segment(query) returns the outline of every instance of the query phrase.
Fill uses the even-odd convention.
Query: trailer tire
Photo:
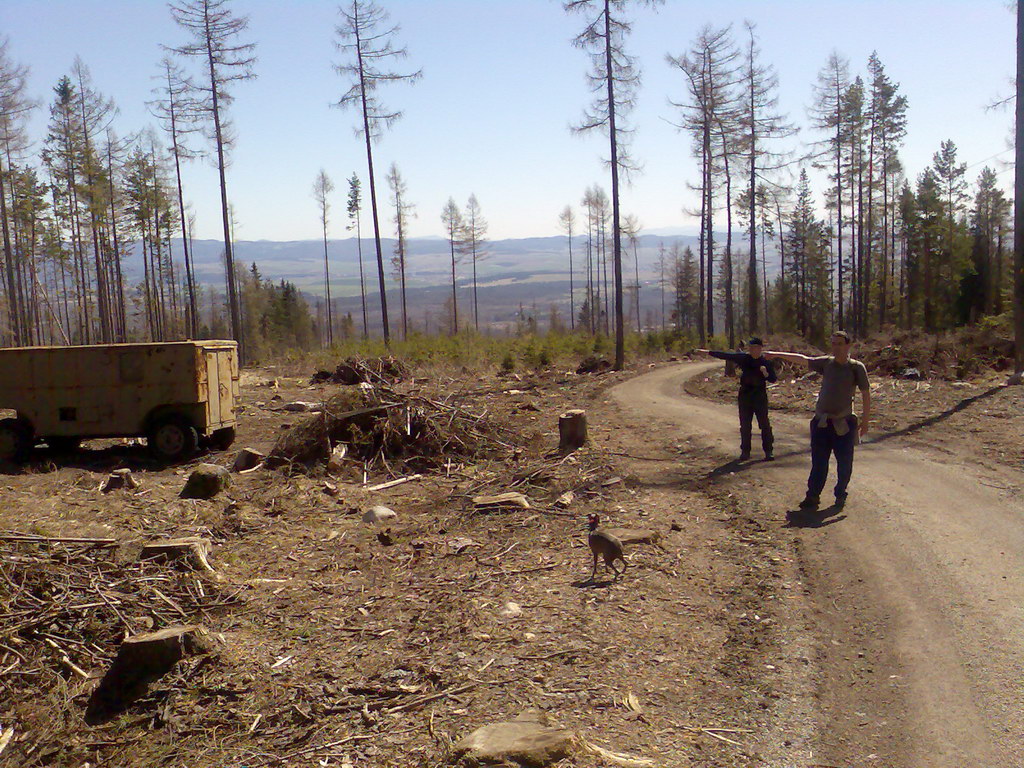
[[[27,459],[33,444],[31,427],[23,420],[15,418],[0,419],[0,462],[21,462]]]
[[[209,446],[215,450],[227,450],[234,442],[236,438],[236,431],[234,427],[227,427],[214,431],[209,438]]]
[[[177,414],[171,414],[160,418],[154,421],[147,434],[147,441],[149,449],[160,459],[173,462],[186,460],[195,454],[199,445],[199,438],[197,430],[185,417]]]
[[[52,451],[59,454],[68,454],[75,453],[80,447],[82,442],[82,438],[74,436],[52,436],[44,439]]]

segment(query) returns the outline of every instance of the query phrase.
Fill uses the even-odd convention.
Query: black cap
[[[754,345],[763,346],[763,342],[761,338],[757,337],[751,337],[748,341],[748,346]]]

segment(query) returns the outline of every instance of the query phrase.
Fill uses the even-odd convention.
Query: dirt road
[[[1024,474],[981,470],[882,435],[870,435],[857,452],[850,500],[842,514],[826,518],[818,528],[793,528],[793,545],[806,589],[805,628],[791,627],[794,642],[814,645],[804,700],[798,701],[801,686],[793,682],[789,718],[809,717],[812,722],[779,722],[765,751],[778,757],[778,765],[867,766],[962,768],[969,766],[1019,767],[1024,759],[1024,533]],[[626,382],[611,389],[611,397],[638,422],[690,439],[723,457],[722,466],[709,476],[710,484],[724,488],[780,526],[803,494],[809,462],[805,419],[773,414],[777,462],[726,463],[739,450],[735,409],[684,395],[683,381],[712,366],[682,363]]]

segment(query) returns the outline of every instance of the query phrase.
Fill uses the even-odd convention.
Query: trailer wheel
[[[216,450],[227,450],[234,443],[236,436],[236,431],[234,427],[228,427],[214,431],[209,438],[209,446]]]
[[[32,430],[25,422],[16,418],[7,418],[0,420],[0,461],[15,462],[25,461],[32,446]]]
[[[80,447],[82,442],[82,438],[73,436],[52,436],[45,439],[47,444],[51,450],[59,454],[70,454],[76,452]]]
[[[197,431],[188,420],[179,415],[170,415],[158,419],[152,426],[147,436],[147,443],[152,452],[162,459],[169,461],[182,461],[192,456],[198,450],[199,440]]]

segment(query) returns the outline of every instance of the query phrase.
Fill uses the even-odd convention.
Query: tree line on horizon
[[[27,68],[10,59],[7,41],[0,41],[0,212],[4,240],[0,273],[0,342],[7,345],[97,343],[226,335],[239,340],[246,361],[277,342],[308,346],[354,335],[373,336],[367,310],[374,268],[364,263],[361,216],[367,203],[372,222],[381,335],[391,342],[388,270],[399,301],[400,336],[409,336],[407,230],[416,208],[395,161],[386,174],[391,215],[378,202],[373,149],[402,112],[383,104],[380,91],[389,84],[418,81],[423,71],[399,69],[407,55],[385,10],[371,0],[346,0],[334,36],[342,61],[334,66],[346,89],[334,106],[353,111],[366,156],[366,172],[347,178],[346,229],[356,231],[362,323],[333,313],[329,233],[332,181],[322,169],[312,184],[323,230],[325,305],[312,314],[294,285],[268,283],[254,266],[236,264],[226,167],[235,131],[228,113],[236,85],[255,76],[255,43],[243,40],[249,22],[224,0],[178,0],[167,7],[188,41],[167,47],[151,109],[159,125],[122,138],[111,128],[117,105],[98,91],[80,58],[52,89],[46,137],[37,147],[27,134],[27,116],[41,105],[27,93]],[[661,327],[694,334],[701,344],[716,336],[732,347],[746,333],[796,332],[817,343],[839,326],[861,335],[890,326],[938,331],[1006,316],[1014,305],[1013,203],[998,183],[999,170],[983,166],[973,184],[952,140],[941,143],[930,166],[910,179],[899,155],[907,133],[907,99],[874,53],[861,74],[834,52],[814,82],[809,127],[800,131],[777,107],[778,77],[760,51],[755,24],[746,22],[739,37],[732,26],[705,26],[680,55],[665,54],[668,65],[679,72],[681,96],[669,98],[699,170],[689,187],[700,195],[698,249],[663,248],[658,261]],[[561,6],[585,21],[573,44],[589,55],[592,102],[574,131],[603,131],[609,140],[610,195],[597,183],[584,192],[580,217],[570,204],[557,217],[568,239],[569,331],[615,337],[616,367],[622,367],[624,329],[653,330],[642,321],[637,216],[621,213],[622,186],[640,167],[630,155],[628,118],[639,87],[639,63],[626,51],[630,8],[659,5],[658,0],[569,0]],[[476,266],[487,257],[487,224],[475,194],[461,209],[451,197],[440,213],[449,249],[452,289],[442,312],[448,333],[480,328]],[[190,248],[194,217],[187,204],[180,166],[203,156],[216,162],[222,203],[224,287],[197,284]],[[471,268],[471,311],[460,314],[458,265]],[[384,255],[380,234],[389,223],[396,239],[393,255]],[[623,279],[624,237],[632,247],[633,276]],[[130,281],[124,264],[130,258],[142,263],[142,280]],[[824,175],[825,189],[812,190],[808,170]],[[585,248],[573,254],[573,237],[586,231]]]

